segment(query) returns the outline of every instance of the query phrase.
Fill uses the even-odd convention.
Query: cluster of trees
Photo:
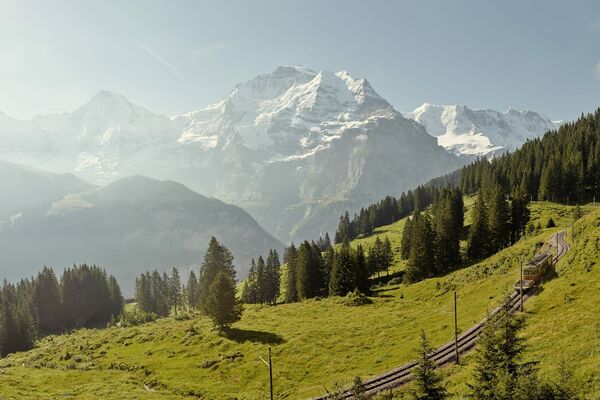
[[[362,208],[351,220],[350,215],[347,211],[341,216],[335,236],[335,243],[341,243],[346,239],[350,241],[361,235],[366,236],[371,235],[375,228],[393,223],[407,216],[416,211],[421,212],[431,205],[439,193],[441,187],[434,185],[429,185],[425,186],[418,186],[414,191],[410,190],[406,193],[402,193],[398,199],[392,196],[388,196],[376,203],[370,205],[366,208]]]
[[[244,283],[242,294],[242,302],[249,304],[276,304],[280,291],[280,263],[279,256],[276,250],[270,250],[266,263],[261,255],[256,262],[252,259],[248,277]]]
[[[583,115],[575,122],[564,124],[556,131],[548,132],[541,138],[528,141],[519,150],[490,160],[480,159],[465,167],[460,172],[460,185],[463,191],[468,194],[474,193],[482,188],[489,187],[491,182],[497,182],[506,193],[518,188],[529,197],[534,199],[556,201],[578,201],[587,199],[596,194],[600,180],[600,108],[592,114]]]
[[[106,271],[96,266],[89,266],[84,264],[66,269],[59,280],[51,268],[44,267],[35,278],[21,280],[17,285],[5,282],[0,292],[0,355],[5,355],[12,352],[31,349],[37,336],[52,333],[58,333],[72,328],[105,324],[120,315],[123,305],[123,297],[115,277],[106,275]]]
[[[475,260],[486,257],[519,240],[526,231],[530,216],[528,206],[529,198],[525,193],[518,189],[509,196],[505,193],[501,186],[497,184],[488,189],[480,191],[472,210],[472,220],[468,234],[467,255],[470,259]]]
[[[287,272],[283,280],[284,301],[289,303],[315,297],[324,297],[332,295],[343,296],[355,290],[365,294],[370,293],[370,284],[369,279],[371,275],[387,271],[392,264],[394,255],[391,243],[387,236],[383,241],[378,236],[366,252],[361,244],[355,248],[351,247],[348,240],[344,240],[337,249],[329,245],[323,253],[318,243],[305,241],[298,248],[293,244],[285,250],[283,261],[287,264]]]
[[[144,312],[161,317],[168,316],[173,309],[177,315],[177,309],[183,304],[184,298],[184,289],[182,286],[179,271],[173,267],[170,277],[164,271],[162,275],[156,270],[151,272],[147,271],[136,278],[135,287],[135,295],[138,307]]]
[[[526,350],[525,339],[518,335],[523,326],[523,319],[519,316],[510,313],[509,309],[505,307],[487,321],[479,340],[475,357],[475,366],[469,386],[469,398],[476,400],[575,400],[580,399],[572,382],[572,375],[564,361],[559,367],[558,378],[554,383],[539,378],[536,363],[523,361],[523,356]],[[435,363],[427,357],[433,350],[423,332],[418,363],[413,373],[413,382],[409,390],[409,398],[416,400],[443,400],[450,397],[444,386],[440,374],[435,371]]]
[[[157,271],[143,273],[136,280],[136,299],[139,307],[143,312],[152,313],[158,316],[168,316],[173,310],[177,315],[177,308],[186,304],[188,309],[195,309],[210,317],[218,328],[222,330],[241,318],[242,310],[241,304],[236,297],[236,274],[231,252],[213,237],[210,241],[197,278],[193,269],[190,273],[186,287],[182,286],[178,270],[173,268],[170,276],[165,273],[161,274]]]
[[[410,283],[452,270],[461,263],[460,240],[462,234],[464,219],[464,208],[462,192],[458,189],[444,189],[439,190],[431,211],[415,212],[411,218],[407,219],[403,233],[401,245],[401,258],[409,260],[404,278]]]

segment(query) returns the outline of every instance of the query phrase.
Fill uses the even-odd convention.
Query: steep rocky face
[[[269,230],[284,239],[310,238],[335,229],[339,208],[351,205],[353,209],[391,193],[396,194],[460,166],[462,162],[438,146],[419,124],[405,118],[375,92],[367,80],[353,78],[346,72],[315,72],[303,67],[286,66],[238,86],[222,100],[204,109],[176,117],[175,121],[184,127],[180,143],[194,143],[206,153],[206,169],[216,171],[214,191],[218,197],[246,208]],[[325,207],[331,214],[324,212]]]
[[[550,130],[560,127],[561,121],[553,121],[542,115],[532,111],[519,111],[510,109],[503,113],[493,110],[474,110],[462,105],[434,105],[426,103],[409,113],[405,113],[406,117],[413,119],[425,126],[429,134],[438,138],[438,143],[449,151],[462,156],[490,156],[507,151],[513,151],[529,139],[538,137]]]
[[[270,235],[247,213],[238,207],[226,204],[218,200],[205,197],[176,182],[156,180],[140,176],[134,176],[119,180],[106,186],[64,196],[52,201],[42,201],[22,207],[0,218],[0,261],[3,265],[1,278],[16,279],[34,272],[44,265],[50,265],[60,269],[78,262],[97,263],[113,273],[130,293],[136,276],[142,271],[152,268],[163,270],[175,266],[182,268],[182,273],[199,266],[211,236],[215,236],[232,251],[239,276],[245,278],[250,259],[267,252],[272,248],[282,252],[283,244]]]

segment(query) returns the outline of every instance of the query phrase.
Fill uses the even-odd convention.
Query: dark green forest
[[[99,267],[82,264],[65,270],[59,280],[51,268],[44,267],[35,278],[21,280],[18,284],[12,284],[5,281],[0,292],[0,352],[2,356],[12,352],[26,350],[32,348],[36,338],[43,335],[63,332],[74,328],[104,325],[120,315],[123,304],[123,297],[119,286],[115,278]]]

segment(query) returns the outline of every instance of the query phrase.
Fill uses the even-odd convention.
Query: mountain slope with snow
[[[301,66],[281,66],[273,71],[237,85],[225,97],[206,107],[169,118],[152,112],[115,93],[101,91],[86,104],[72,112],[39,116],[27,121],[15,120],[0,113],[0,159],[29,165],[54,172],[70,172],[96,184],[105,184],[130,175],[138,174],[182,182],[197,192],[240,206],[250,212],[262,226],[282,240],[311,238],[335,230],[339,214],[347,209],[353,211],[388,194],[397,194],[458,168],[475,155],[490,155],[502,149],[512,150],[530,137],[536,136],[556,125],[535,113],[510,111],[504,114],[493,111],[472,110],[461,106],[423,106],[404,117],[377,93],[366,79],[356,79],[346,72],[315,71]]]
[[[444,151],[425,131],[422,126],[405,118],[377,93],[366,79],[354,79],[346,72],[313,71],[304,67],[282,66],[273,72],[238,85],[223,99],[203,109],[176,117],[174,121],[184,127],[179,143],[194,144],[207,155],[205,167],[216,172],[214,191],[216,196],[239,205],[248,210],[268,229],[280,237],[299,239],[310,237],[335,229],[339,210],[350,206],[354,209],[390,193],[396,194],[461,165],[461,160]],[[326,216],[312,222],[317,214]],[[322,213],[324,207],[332,212]]]
[[[426,103],[409,113],[405,113],[406,117],[413,119],[426,127],[429,134],[437,138],[439,145],[458,155],[475,156],[492,156],[497,153],[514,150],[528,140],[543,135],[546,131],[556,129],[560,124],[538,113],[531,111],[519,111],[510,109],[503,113],[493,110],[476,110],[460,105],[434,105]]]

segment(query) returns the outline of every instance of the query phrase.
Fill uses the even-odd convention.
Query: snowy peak
[[[341,128],[350,124],[364,121],[374,114],[382,115],[388,114],[392,108],[371,86],[366,79],[353,79],[346,70],[335,73],[325,70],[317,72],[305,67],[288,65],[276,68],[272,73],[260,75],[253,79],[237,85],[229,95],[217,102],[205,108],[173,118],[184,126],[179,143],[196,142],[206,149],[211,149],[231,142],[231,136],[235,135],[244,146],[250,149],[271,148],[274,153],[285,156],[296,155],[307,143],[322,144],[314,137],[320,137],[327,141],[332,135],[338,135]]]
[[[426,103],[409,113],[405,113],[406,117],[413,119],[426,127],[428,133],[438,139],[438,144],[458,155],[479,156],[492,156],[500,152],[513,151],[529,139],[541,136],[548,130],[556,129],[560,124],[538,113],[531,111],[520,111],[509,108],[505,113],[493,110],[471,109],[463,105],[435,105]]]

